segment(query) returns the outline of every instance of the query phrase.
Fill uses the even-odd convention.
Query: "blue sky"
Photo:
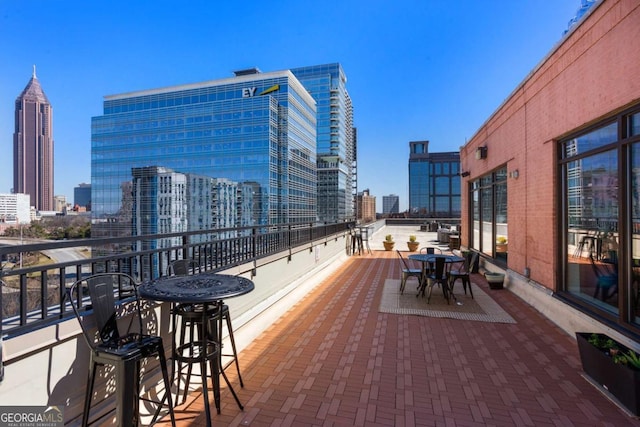
[[[225,2],[207,0],[177,1],[150,0],[144,1],[0,0],[0,165],[0,192],[11,191],[15,99],[28,83],[35,63],[39,80],[54,109],[55,169],[55,192],[73,202],[73,188],[83,182],[90,183],[91,117],[101,115],[104,95],[231,77],[234,70],[256,66],[264,72],[340,61],[348,77],[347,87],[354,104],[354,120],[358,130],[358,188],[369,188],[381,212],[382,195],[399,194],[401,211],[408,207],[408,172],[409,140],[430,140],[429,152],[458,151],[560,39],[569,22],[580,6],[580,0],[378,0],[329,2],[284,0]]]

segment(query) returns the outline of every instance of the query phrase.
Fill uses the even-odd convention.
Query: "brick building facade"
[[[486,121],[461,151],[463,245],[481,253],[485,268],[507,272],[507,287],[546,313],[570,333],[581,328],[594,329],[592,319],[599,318],[598,328],[631,338],[637,348],[640,335],[640,316],[638,308],[640,277],[635,260],[640,258],[640,226],[638,216],[640,201],[636,199],[640,178],[640,94],[640,2],[633,0],[601,0],[575,25]],[[606,261],[611,264],[615,254],[615,295],[598,295],[602,282],[588,275]],[[508,240],[508,253],[496,249],[496,240]],[[607,182],[600,191],[595,189],[599,182]]]

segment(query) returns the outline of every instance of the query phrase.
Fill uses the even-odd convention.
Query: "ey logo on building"
[[[257,87],[253,87],[251,88],[243,88],[242,91],[242,97],[245,98],[256,96]],[[257,96],[260,96],[268,94],[279,90],[279,83],[268,88],[257,94]]]

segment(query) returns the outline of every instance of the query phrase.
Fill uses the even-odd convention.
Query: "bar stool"
[[[185,339],[188,335],[190,343],[196,340],[203,340],[202,333],[203,310],[204,306],[200,304],[193,304],[186,303],[176,305],[172,311],[174,327],[180,338],[179,344],[173,346],[177,368],[173,371],[178,373],[176,396],[179,396],[180,390],[181,373],[184,368],[183,363],[187,365],[187,374],[182,403],[186,400],[193,366],[193,361],[181,357],[176,351],[186,347]],[[211,331],[217,327],[216,341],[217,340],[220,371],[227,382],[229,381],[224,371],[230,364],[235,363],[240,385],[244,387],[241,375],[231,320],[228,305],[221,303],[207,308],[206,318],[208,322],[207,328]],[[200,266],[196,261],[186,259],[173,261],[169,266],[168,275],[187,275],[197,270]],[[232,353],[222,353],[222,338],[223,320],[226,324],[232,349]],[[228,357],[232,359],[226,366],[222,364],[222,356]],[[237,397],[233,392],[233,394],[240,407],[241,405]]]
[[[206,318],[209,323],[207,326],[210,331],[217,327],[217,342],[220,347],[219,355],[220,357],[219,364],[221,372],[224,376],[226,381],[229,382],[223,371],[231,364],[235,363],[238,376],[241,387],[245,387],[241,375],[228,305],[221,303],[207,308]],[[189,343],[185,344],[185,340],[188,335],[189,341],[202,340],[202,314],[203,306],[199,304],[180,304],[174,310],[175,318],[179,318],[179,331],[180,341],[176,348],[182,348]],[[222,353],[222,345],[221,341],[222,333],[222,321],[226,322],[227,327],[232,348],[232,353]],[[187,363],[188,367],[185,386],[182,403],[186,400],[192,372],[193,363]],[[178,397],[180,390],[180,379],[183,368],[183,362],[178,357],[176,371],[178,375],[176,394]],[[222,364],[222,356],[233,358],[226,366]],[[222,315],[218,312],[222,308]]]

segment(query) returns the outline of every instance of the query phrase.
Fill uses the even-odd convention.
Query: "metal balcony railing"
[[[197,260],[203,271],[218,271],[253,262],[261,258],[345,232],[353,223],[345,222],[325,225],[305,224],[293,224],[209,230],[204,231],[127,237],[56,241],[8,246],[0,246],[0,278],[2,283],[0,295],[0,335],[21,335],[53,324],[72,315],[70,307],[65,300],[65,289],[78,278],[101,272],[126,272],[141,281],[153,279],[166,274],[168,263],[175,259],[190,258]],[[18,262],[35,254],[46,254],[51,263],[27,265]],[[78,253],[91,251],[89,256],[78,256]]]

